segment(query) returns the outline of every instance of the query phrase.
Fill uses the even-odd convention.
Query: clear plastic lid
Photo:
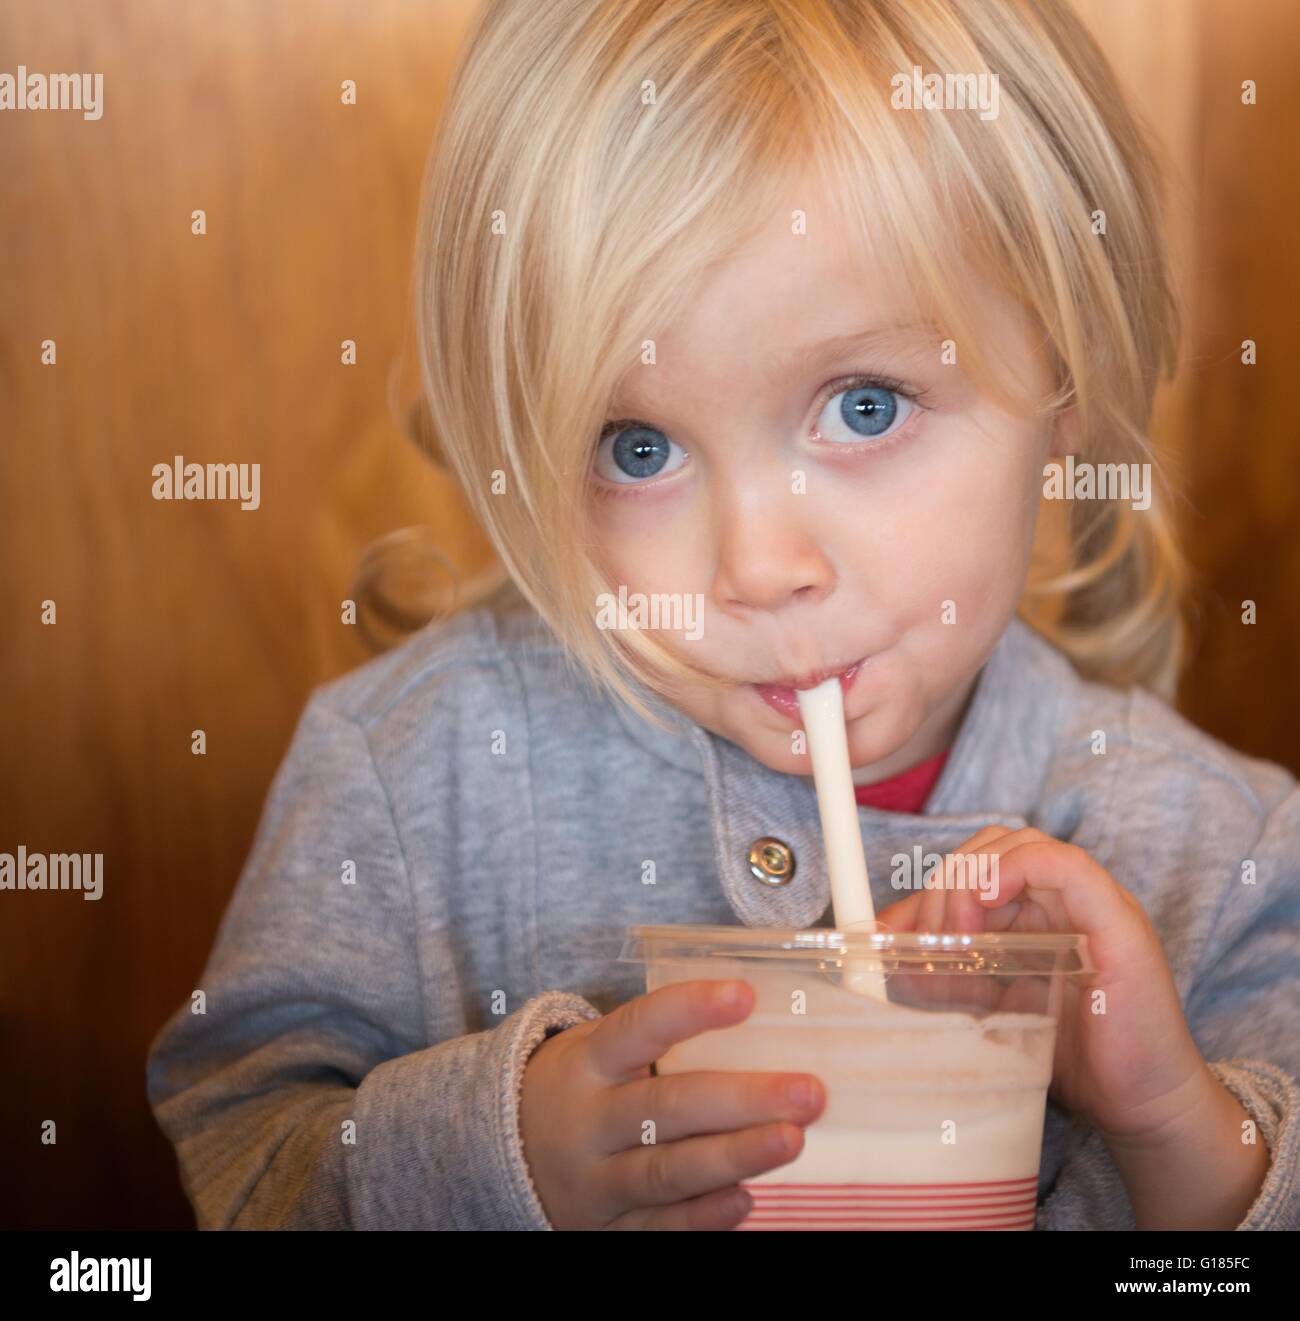
[[[821,964],[849,958],[887,971],[898,970],[999,976],[1090,973],[1085,936],[1071,933],[969,932],[895,933],[878,924],[875,930],[844,932],[833,928],[795,929],[695,925],[629,926],[618,962],[650,963],[663,961],[760,959]]]

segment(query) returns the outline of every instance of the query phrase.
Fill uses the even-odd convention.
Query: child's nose
[[[727,608],[774,612],[795,603],[816,604],[834,589],[836,578],[834,567],[816,527],[802,515],[804,511],[796,497],[764,509],[733,507],[717,523],[716,566],[713,585],[714,599]]]

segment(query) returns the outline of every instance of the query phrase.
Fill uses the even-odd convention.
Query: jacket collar
[[[950,852],[988,823],[1023,829],[1038,802],[1056,742],[1061,692],[1079,681],[1067,659],[1023,621],[1014,617],[983,665],[959,732],[923,815],[860,807],[859,818],[877,913],[904,895],[889,884],[895,854]],[[831,900],[813,778],[772,771],[735,744],[709,732],[635,681],[639,695],[669,724],[669,731],[656,730],[620,701],[614,705],[630,736],[660,758],[703,777],[711,815],[715,863],[727,901],[744,925],[804,928],[818,924]],[[764,835],[784,842],[794,856],[795,874],[785,886],[774,888],[753,875],[749,863],[750,846]]]

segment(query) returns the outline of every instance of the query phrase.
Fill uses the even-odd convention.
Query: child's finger
[[[981,849],[986,845],[996,840],[1018,832],[1014,831],[1009,827],[992,823],[983,827],[951,852],[955,853],[971,851]]]
[[[1126,929],[1134,914],[1123,893],[1105,869],[1080,847],[1047,838],[1016,845],[999,856],[998,888],[979,902],[996,909],[1018,898],[1030,899],[1045,906],[1053,895],[1059,900],[1059,910],[1068,930],[1090,935]]]
[[[985,877],[992,881],[974,903],[987,917],[984,929],[992,931],[1065,931],[1069,929],[1069,921],[1063,900],[1059,893],[1037,890],[1021,893],[1019,897],[1003,905],[994,901],[1000,894],[1001,859],[1013,849],[1032,842],[1061,846],[1062,842],[1034,828],[1028,827],[1016,831],[1000,830],[996,838],[983,844],[979,851],[996,857],[997,872],[991,872],[994,864],[990,863]]]
[[[995,906],[992,895],[1000,893],[1000,877],[988,899],[980,897],[975,900],[985,914],[985,930],[996,932],[1065,932],[1069,930],[1069,921],[1063,898],[1059,893],[1030,888],[1024,889],[1018,897],[1002,906]]]
[[[739,999],[729,1004],[719,998],[725,980],[698,980],[674,983],[628,1001],[596,1021],[588,1042],[588,1057],[598,1072],[610,1082],[624,1082],[636,1077],[667,1052],[671,1046],[707,1030],[723,1028],[743,1021],[752,1010],[757,996],[751,984],[741,981]]]
[[[1012,833],[1007,827],[992,824],[984,827],[944,857],[942,867],[935,879],[938,883],[934,889],[922,889],[913,929],[919,931],[978,931],[984,929],[986,912],[973,902],[972,892],[962,888],[956,883],[962,879],[963,867],[958,860],[983,852],[992,852],[995,842]]]
[[[916,921],[923,893],[918,891],[894,903],[878,914],[878,922],[892,932],[905,933],[917,930]]]
[[[957,853],[945,860],[945,891],[947,903],[944,916],[945,926],[941,929],[957,932],[980,932],[985,930],[990,909],[982,907],[977,897],[978,889],[972,888],[977,882],[978,855],[967,851],[963,856],[966,862],[959,862]],[[997,855],[985,855],[995,859]]]
[[[814,1074],[708,1070],[689,1070],[681,1073],[636,1079],[612,1089],[598,1119],[591,1128],[591,1139],[605,1155],[642,1146],[646,1121],[654,1121],[656,1143],[669,1142],[704,1134],[728,1132],[786,1121],[805,1126],[818,1119],[826,1103],[826,1087]],[[796,1096],[790,1088],[799,1083],[807,1088],[807,1096]]]
[[[947,907],[946,896],[941,888],[922,890],[916,914],[914,931],[939,931],[943,930]]]

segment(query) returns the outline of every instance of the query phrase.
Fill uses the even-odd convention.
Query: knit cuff
[[[1228,1060],[1208,1063],[1210,1069],[1256,1124],[1259,1138],[1267,1145],[1271,1160],[1261,1189],[1237,1230],[1300,1229],[1300,1088],[1295,1079],[1276,1066],[1260,1060]]]

